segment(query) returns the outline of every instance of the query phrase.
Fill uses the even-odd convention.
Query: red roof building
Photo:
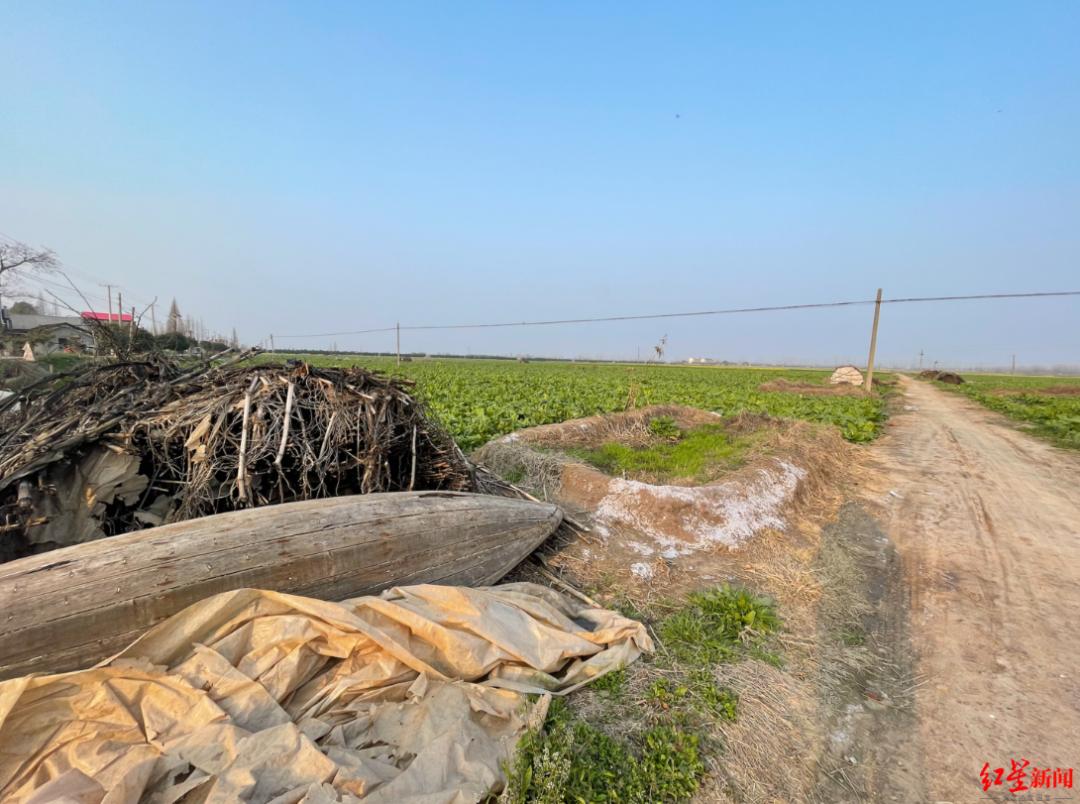
[[[80,314],[83,319],[95,320],[107,322],[127,323],[132,321],[134,317],[129,313],[112,313],[104,312],[84,311]]]

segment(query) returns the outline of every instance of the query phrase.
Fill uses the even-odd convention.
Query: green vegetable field
[[[966,384],[955,386],[937,385],[962,393],[989,408],[1025,424],[1031,431],[1048,439],[1061,446],[1080,448],[1080,377],[1030,377],[999,375],[980,375],[964,374]]]
[[[862,442],[874,439],[885,419],[884,402],[859,396],[813,396],[787,392],[759,392],[758,385],[780,377],[799,382],[824,383],[827,372],[810,370],[539,362],[521,363],[497,360],[425,359],[402,363],[399,369],[390,357],[297,355],[316,365],[360,365],[415,379],[418,392],[466,451],[475,449],[492,438],[526,427],[609,412],[662,403],[684,404],[728,414],[750,411],[837,425],[848,440]]]

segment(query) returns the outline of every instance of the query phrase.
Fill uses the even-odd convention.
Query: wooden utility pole
[[[112,302],[111,285],[106,284],[107,291],[109,322],[111,325],[112,317]]]
[[[117,324],[119,329],[122,323],[123,308],[122,301],[122,291],[118,290],[117,301]],[[112,323],[112,312],[110,306],[110,326]]]
[[[876,344],[880,314],[882,295],[882,289],[878,288],[876,296],[875,307],[870,345],[867,371],[866,378],[866,390],[868,394],[872,394],[872,384],[874,365],[876,350]]]
[[[397,364],[399,367],[401,363],[400,342],[400,322],[396,322],[396,344]]]
[[[274,342],[274,338],[273,334],[270,334],[269,338],[270,342],[270,351],[273,352],[275,351]]]
[[[136,308],[133,306],[132,308],[130,325],[129,326],[129,347],[134,347],[135,328],[135,324]]]
[[[151,317],[151,329],[152,335],[156,336],[158,334],[157,332],[155,312],[156,301],[151,303],[150,307]]]

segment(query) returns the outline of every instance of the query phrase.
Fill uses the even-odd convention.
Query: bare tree
[[[2,289],[4,280],[15,272],[29,271],[40,272],[50,272],[56,270],[60,263],[53,251],[47,249],[37,249],[16,241],[4,242],[0,241],[0,289]]]

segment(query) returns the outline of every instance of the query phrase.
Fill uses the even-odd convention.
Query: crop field
[[[966,395],[983,405],[1023,424],[1033,432],[1048,439],[1061,446],[1080,448],[1080,377],[1029,377],[1002,375],[980,375],[964,374],[966,383],[958,386],[942,386]]]
[[[780,377],[795,382],[824,383],[827,372],[814,370],[538,362],[522,363],[496,360],[420,359],[397,366],[392,358],[351,356],[297,355],[316,365],[359,365],[414,379],[420,396],[466,451],[477,448],[491,439],[522,428],[653,404],[684,404],[729,415],[747,411],[837,425],[847,440],[862,442],[873,440],[885,419],[884,402],[859,396],[813,396],[787,392],[761,392],[758,385]]]

